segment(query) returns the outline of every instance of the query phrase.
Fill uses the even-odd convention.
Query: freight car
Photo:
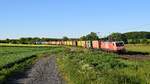
[[[86,48],[101,49],[102,50],[116,52],[124,52],[125,51],[124,42],[122,41],[115,41],[111,42],[107,41],[96,40],[90,41],[91,40],[87,41],[81,41],[77,40],[79,41],[75,40],[64,41],[60,40],[62,41],[49,41],[48,44],[53,45],[63,45],[72,46],[76,46]]]
[[[48,44],[48,42],[42,41],[38,41],[33,44]]]

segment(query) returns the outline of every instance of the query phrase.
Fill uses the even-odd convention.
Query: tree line
[[[35,44],[37,42],[46,42],[52,40],[57,40],[57,38],[40,38],[36,37],[32,38],[31,37],[27,37],[27,38],[14,39],[10,39],[0,40],[0,43],[6,43],[19,44]]]
[[[32,38],[30,37],[26,38],[14,39],[10,39],[0,40],[0,43],[5,43],[20,44],[35,44],[35,42],[45,42],[53,40],[66,40],[64,41],[69,40],[97,40],[112,41],[124,41],[127,45],[127,43],[134,44],[140,43],[145,44],[150,44],[150,32],[140,31],[142,32],[134,32],[118,33],[119,32],[113,33],[111,34],[106,37],[100,38],[98,36],[95,32],[92,32],[84,36],[82,36],[79,38],[73,39],[75,38],[68,38],[67,36],[63,36],[65,37],[58,39],[60,38],[40,38],[36,37]]]
[[[119,33],[114,33],[110,34],[107,38],[108,40],[119,41],[124,41],[125,43],[136,44],[141,44],[139,43],[146,44],[150,44],[150,32],[140,31],[142,32],[133,32]]]
[[[80,37],[81,40],[98,40],[99,38],[99,40],[110,41],[124,41],[124,43],[129,44],[127,43],[132,44],[150,44],[150,32],[142,31],[138,32],[133,32],[119,33],[118,32],[112,33],[106,37],[100,38],[98,36],[96,33],[92,32],[89,34],[85,36]]]

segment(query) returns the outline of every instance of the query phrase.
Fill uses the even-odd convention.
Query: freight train
[[[41,44],[55,45],[59,45],[74,46],[86,48],[99,49],[106,51],[117,52],[124,52],[125,50],[124,42],[122,41],[110,41],[112,42],[108,41],[96,40],[90,41],[86,41],[72,40],[65,41],[61,40],[57,40],[53,41],[43,42]]]

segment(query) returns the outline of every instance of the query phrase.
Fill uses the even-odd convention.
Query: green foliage
[[[127,43],[127,38],[124,34],[118,33],[112,33],[112,34],[108,36],[110,42],[111,41],[125,41],[123,42]]]
[[[110,53],[106,53],[98,50],[91,50],[79,48],[65,47],[40,47],[36,47],[30,46],[32,47],[27,46],[21,47],[10,47],[2,46],[4,47],[0,47],[0,62],[3,61],[5,64],[0,64],[1,65],[5,66],[7,64],[14,63],[11,67],[3,68],[0,71],[0,83],[1,83],[14,73],[16,73],[21,70],[22,70],[27,66],[31,64],[31,62],[35,59],[29,59],[18,63],[16,60],[25,58],[36,54],[45,53],[49,52],[51,54],[55,54],[57,57],[58,68],[61,72],[64,78],[68,83],[69,84],[150,84],[150,62],[148,61],[133,61],[125,60],[121,59],[118,55]],[[139,45],[135,47],[135,45],[125,45],[128,46],[127,49],[131,49],[133,50],[137,49],[146,50],[148,51],[150,47],[146,45]],[[6,60],[8,57],[11,58]],[[1,59],[6,59],[4,61]]]
[[[130,32],[124,33],[127,37],[127,39],[142,39],[147,38],[145,39],[150,39],[150,32],[146,32],[142,31],[140,32]]]
[[[66,36],[65,35],[62,39],[65,41],[69,40],[70,39]]]
[[[149,44],[149,43],[148,39],[142,39],[141,43],[145,44]]]
[[[113,33],[108,36],[104,38],[101,39],[103,40],[116,41],[124,41],[124,43],[135,44],[140,44],[138,43],[146,44],[150,43],[150,41],[146,41],[145,39],[150,39],[150,32],[146,32],[143,31],[139,32],[133,32],[119,33]],[[144,40],[145,40],[145,42],[141,41]]]
[[[69,51],[72,49],[67,49],[57,57],[57,61],[60,69],[63,73],[65,77],[69,84],[148,84],[150,83],[150,71],[149,73],[150,68],[149,66],[150,62],[146,61],[139,62],[124,60],[120,58],[116,55],[114,54],[110,54],[99,51],[91,51],[78,48],[73,51]],[[147,75],[148,73],[149,75]]]
[[[46,47],[48,48],[40,47],[0,47],[0,68],[10,63],[16,62],[16,61],[24,58],[29,57],[36,54],[45,52],[50,51],[48,50],[52,48],[50,48]]]
[[[86,36],[87,40],[98,40],[99,38],[96,33],[92,32]]]
[[[35,46],[28,45],[24,46],[26,45],[19,46],[13,45],[15,46],[11,45],[1,45],[0,48],[0,84],[5,83],[3,82],[7,82],[8,77],[12,76],[14,74],[19,72],[23,70],[27,67],[32,64],[33,61],[37,58],[39,54],[47,53],[56,48],[56,47]]]
[[[130,44],[136,44],[141,43],[139,39],[131,39],[131,40],[127,42]]]
[[[30,58],[32,59],[28,59],[18,64],[16,64],[12,66],[9,68],[4,68],[1,70],[0,71],[0,84],[7,84],[7,81],[8,77],[9,77],[24,70],[25,70],[25,68],[29,67],[33,62],[35,59],[36,58]]]
[[[92,32],[91,33],[85,36],[80,37],[80,40],[98,40],[99,38],[96,33]]]
[[[146,34],[144,37],[148,39],[150,39],[150,34]]]
[[[80,36],[80,40],[84,40],[83,41],[87,40],[86,36],[82,36],[81,38]]]
[[[51,40],[59,40],[61,39],[53,38],[40,38],[36,37],[32,38],[31,37],[27,37],[27,38],[13,39],[0,40],[0,43],[6,43],[19,44],[35,44],[35,42],[43,42]]]
[[[140,52],[145,53],[149,53],[150,55],[150,45],[148,44],[144,45],[146,44],[126,44],[125,46],[128,51]]]

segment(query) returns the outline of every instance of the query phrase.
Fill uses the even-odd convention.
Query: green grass
[[[49,50],[49,48],[39,47],[34,48],[26,47],[0,47],[0,68],[10,63],[12,63],[24,58],[34,55],[40,53],[44,53],[45,51]]]
[[[57,58],[57,62],[58,68],[63,76],[63,77],[67,82],[69,84],[150,84],[150,61],[141,61],[127,60],[121,59],[118,55],[110,53],[106,53],[98,50],[90,50],[81,48],[63,47],[53,46],[49,47],[43,46],[45,47],[33,46],[12,46],[5,46],[1,47],[0,48],[0,65],[2,68],[0,71],[0,81],[4,81],[5,80],[10,76],[15,73],[24,70],[27,66],[31,65],[33,61],[37,58],[38,54],[45,53],[54,54]],[[132,46],[128,45],[128,49],[134,50],[133,47],[135,46]],[[148,47],[143,45],[139,45],[146,49],[150,48]],[[140,52],[145,52],[144,49],[141,49]],[[5,65],[10,65],[8,64],[12,64],[13,65],[8,67]],[[25,58],[31,57],[33,58],[27,59]],[[22,61],[22,59],[25,59],[25,60]],[[5,66],[7,67],[2,67]]]
[[[6,81],[8,80],[6,79],[16,73],[23,71],[26,67],[30,66],[35,60],[36,59],[40,57],[38,56],[44,56],[41,54],[52,52],[56,49],[55,48],[57,49],[58,48],[54,46],[48,47],[50,46],[36,46],[22,45],[24,46],[18,45],[9,45],[5,44],[7,45],[0,45],[0,84],[5,82]]]
[[[148,61],[132,61],[124,60],[120,58],[116,55],[114,54],[110,54],[99,51],[92,51],[84,49],[77,48],[73,52],[72,49],[65,49],[63,53],[60,53],[60,54],[57,58],[58,65],[60,70],[63,74],[65,80],[67,80],[68,84],[150,84],[150,62]]]
[[[145,53],[149,53],[150,55],[150,43],[149,45],[147,44],[148,45],[144,44],[127,44],[126,47],[127,50],[130,51],[141,52]]]
[[[4,68],[0,70],[0,84],[4,84],[2,83],[7,84],[7,81],[8,77],[9,77],[18,73],[19,73],[23,72],[26,68],[30,67],[30,64],[31,66],[34,62],[36,58],[35,56],[34,58],[28,59],[18,64],[15,64],[9,68]]]

